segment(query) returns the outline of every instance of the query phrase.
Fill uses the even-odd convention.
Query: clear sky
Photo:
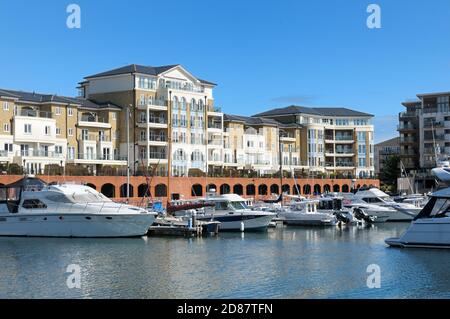
[[[195,75],[219,84],[215,92],[216,104],[229,113],[251,115],[270,108],[294,104],[308,106],[343,106],[375,114],[376,141],[395,136],[397,113],[402,110],[401,102],[415,97],[417,93],[450,90],[450,18],[450,0],[417,1],[409,0],[309,0],[246,1],[226,0],[172,0],[168,1],[134,0],[11,1],[0,0],[0,88],[18,89],[75,96],[77,83],[85,76],[132,63],[148,65],[182,64]],[[366,27],[367,6],[373,2],[381,6],[381,29],[370,29]],[[81,6],[81,30],[68,29],[66,8],[71,2]]]

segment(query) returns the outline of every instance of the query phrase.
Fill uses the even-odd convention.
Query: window
[[[57,127],[56,130],[56,134],[57,136],[61,135],[61,129]]]
[[[29,145],[25,144],[21,144],[23,145],[20,145],[21,151],[21,155],[24,156],[29,156]]]
[[[3,102],[3,110],[5,111],[9,111],[9,103],[7,102]]]
[[[47,208],[47,205],[42,202],[38,199],[27,199],[23,201],[22,207],[26,209],[43,209]]]
[[[3,127],[3,131],[6,132],[10,132],[10,128],[9,123],[5,123]]]
[[[75,147],[68,147],[68,159],[72,159],[71,160],[75,159]]]
[[[69,107],[67,111],[68,111],[68,116],[73,116],[73,108]]]
[[[51,136],[51,127],[49,126],[45,126],[44,131],[45,135],[49,136],[50,134]]]
[[[110,115],[112,116],[112,120],[116,120],[117,118],[117,114],[118,113],[114,112]]]
[[[59,145],[55,146],[55,153],[61,155],[63,152],[63,147],[61,146],[57,146]]]
[[[61,115],[61,108],[60,107],[56,107],[55,110],[55,115]]]
[[[73,134],[73,128],[69,128],[68,131],[68,136],[73,136],[74,132]]]
[[[32,134],[32,128],[31,124],[24,124],[24,133],[27,134]]]
[[[4,146],[4,150],[8,152],[13,152],[13,144],[7,143],[5,143]]]

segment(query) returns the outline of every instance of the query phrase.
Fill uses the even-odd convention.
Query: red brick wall
[[[216,190],[219,194],[222,185],[226,184],[230,186],[231,193],[234,193],[235,186],[242,185],[244,197],[266,198],[271,196],[270,187],[275,184],[279,189],[280,179],[248,178],[198,178],[194,177],[188,178],[177,178],[175,177],[170,179],[171,194],[182,194],[184,199],[189,199],[193,198],[191,195],[192,186],[198,184],[202,186],[202,195],[205,195],[206,185],[212,184],[216,186]],[[46,182],[72,182],[89,184],[94,185],[97,191],[102,191],[102,187],[106,184],[110,184],[114,186],[116,199],[120,199],[120,186],[126,184],[126,177],[108,176],[88,176],[78,177],[72,176],[68,177],[58,176],[38,176]],[[319,185],[323,193],[325,185],[329,185],[331,191],[334,191],[334,186],[338,185],[341,192],[344,186],[350,188],[352,184],[352,180],[340,179],[297,179],[296,181],[302,195],[305,195],[304,186],[309,185],[311,189],[311,195],[314,191],[314,186]],[[133,187],[133,197],[138,198],[138,186],[146,183],[146,177],[130,177],[130,183]],[[167,185],[167,178],[160,177],[156,177],[151,179],[150,189],[152,197],[155,197],[155,187],[160,184]],[[377,187],[381,186],[379,180],[365,179],[357,179],[354,186],[372,185]],[[7,184],[12,183],[22,178],[24,176],[18,176],[2,175],[0,178],[0,184]],[[295,183],[293,179],[283,179],[283,185],[289,185],[291,195],[295,192]],[[268,196],[259,195],[259,185],[266,185]],[[252,184],[255,185],[256,195],[251,195],[247,193],[247,186]],[[144,191],[147,188],[143,187]]]

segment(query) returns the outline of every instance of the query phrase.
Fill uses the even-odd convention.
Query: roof
[[[18,91],[12,90],[0,89],[0,96],[10,97],[24,102],[41,103],[48,103],[55,102],[53,103],[76,104],[82,107],[93,109],[104,109],[108,108],[121,109],[121,107],[117,105],[110,102],[102,103],[97,102],[93,100],[83,99],[83,98],[59,96],[58,95],[44,94],[33,92]]]
[[[450,95],[450,92],[437,92],[433,93],[429,93],[417,94],[418,99],[419,98],[428,97],[433,97],[445,95]]]
[[[335,116],[339,117],[344,116],[358,116],[373,117],[373,115],[366,113],[353,110],[346,108],[324,108],[326,107],[315,108],[300,106],[291,105],[287,107],[273,109],[266,112],[260,113],[255,115],[256,117],[267,116],[293,115],[302,114],[306,114],[322,116]]]
[[[155,66],[146,66],[134,64],[133,64],[107,71],[89,76],[85,77],[85,79],[88,79],[101,77],[118,75],[125,74],[130,74],[137,73],[156,76],[161,74],[176,67],[181,66],[180,64],[161,66],[153,67]],[[197,78],[200,82],[204,84],[216,86],[218,84]]]
[[[224,121],[241,122],[247,125],[263,125],[276,126],[280,126],[280,124],[282,124],[275,120],[266,118],[250,117],[234,115],[224,114]]]
[[[392,146],[399,146],[400,144],[400,137],[396,137],[385,141],[383,141],[375,145],[375,147]]]

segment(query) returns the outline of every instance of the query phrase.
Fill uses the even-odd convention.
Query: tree
[[[400,159],[398,155],[394,155],[387,157],[387,158],[383,163],[383,167],[380,173],[380,179],[381,183],[387,186],[390,186],[390,188],[396,190],[397,180],[400,176],[401,172],[399,162],[400,164]]]

